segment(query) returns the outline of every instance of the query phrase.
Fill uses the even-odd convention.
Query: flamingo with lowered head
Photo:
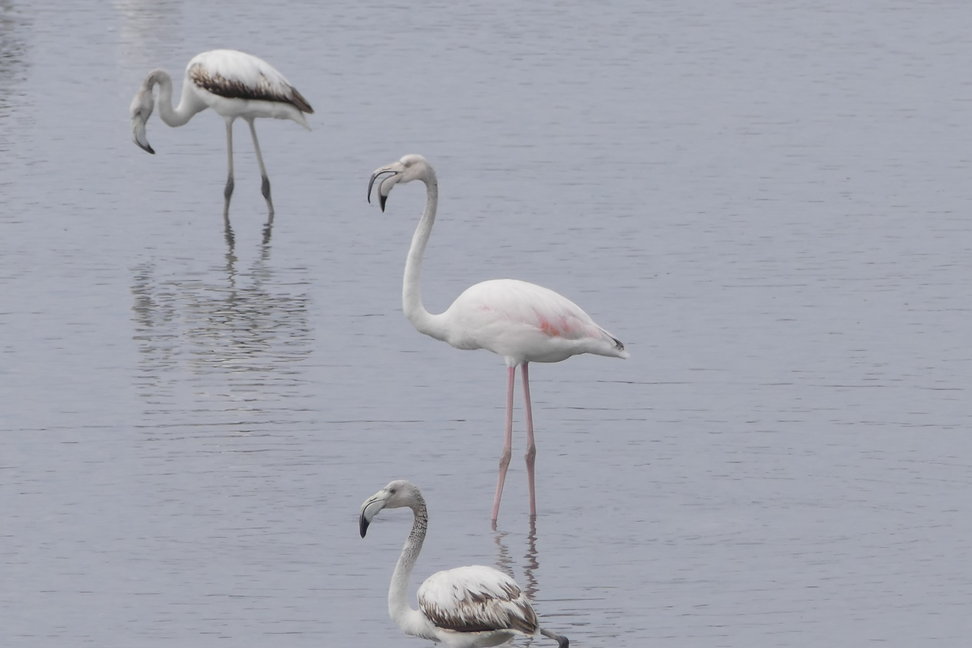
[[[210,107],[225,119],[229,176],[224,190],[225,206],[227,212],[234,186],[232,124],[239,116],[248,122],[262,179],[261,189],[271,215],[274,211],[270,190],[270,183],[255,130],[254,119],[259,117],[290,119],[309,129],[304,113],[313,114],[312,107],[281,73],[260,58],[236,50],[218,49],[200,53],[188,62],[178,107],[172,105],[172,78],[166,71],[157,68],[147,75],[130,106],[134,142],[148,153],[155,154],[146,137],[146,124],[155,106],[154,87],[159,86],[158,106],[161,119],[172,128],[184,125],[198,112]]]
[[[513,396],[516,366],[521,367],[527,432],[526,460],[531,516],[536,516],[535,477],[535,444],[528,372],[528,362],[558,362],[574,355],[587,353],[620,358],[628,358],[623,343],[595,323],[589,315],[573,302],[554,291],[535,284],[513,279],[488,280],[469,287],[442,313],[432,314],[425,309],[421,299],[420,278],[422,259],[436,217],[438,188],[435,171],[422,155],[411,154],[373,171],[368,188],[369,203],[376,181],[380,208],[384,211],[387,197],[394,186],[418,180],[426,185],[426,206],[412,239],[406,262],[403,283],[403,311],[418,331],[461,349],[487,349],[505,358],[508,376],[505,437],[492,509],[492,522],[496,523],[507,470],[511,457]]]
[[[389,615],[406,634],[443,643],[451,648],[474,648],[499,645],[507,642],[517,635],[533,637],[539,633],[558,642],[559,648],[568,648],[569,642],[567,638],[540,627],[532,605],[512,578],[494,568],[480,565],[467,566],[436,572],[423,582],[417,591],[418,609],[409,607],[407,590],[409,578],[425,539],[428,522],[428,512],[423,496],[416,486],[404,479],[391,482],[362,504],[359,522],[360,535],[364,538],[371,522],[382,509],[408,507],[413,511],[413,525],[394,570],[388,593]]]

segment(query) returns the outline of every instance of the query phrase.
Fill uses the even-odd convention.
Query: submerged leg
[[[267,174],[254,125],[254,118],[249,118],[248,121],[253,141],[255,151],[261,174],[262,180],[261,191],[267,203],[270,215],[274,214],[274,210],[271,198],[270,186],[270,182]]]
[[[224,218],[228,213],[229,206],[234,187],[233,145],[232,131],[233,118],[226,118],[226,125],[227,148],[228,164],[228,171],[227,180],[224,191]]]
[[[263,228],[263,232],[262,245],[265,247],[269,245],[271,239],[274,216],[273,212],[271,211],[268,217],[268,219]]]
[[[235,235],[232,228],[228,213],[228,202],[224,208],[224,237],[227,244],[227,255],[234,255],[235,245]]]
[[[492,511],[492,520],[494,527],[498,516],[499,507],[507,471],[511,458],[512,436],[513,394],[515,379],[515,367],[511,365],[508,369],[508,384],[506,408],[506,422],[504,444],[503,450],[500,458],[497,484]]]
[[[525,402],[525,414],[527,430],[527,448],[525,456],[527,470],[530,504],[530,511],[531,517],[536,517],[535,474],[535,463],[536,449],[533,425],[531,399],[529,386],[528,367],[528,363],[522,364],[522,374],[523,390]]]

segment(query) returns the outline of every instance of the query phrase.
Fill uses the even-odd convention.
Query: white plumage
[[[459,349],[487,349],[505,358],[513,366],[533,362],[559,362],[571,356],[586,353],[624,357],[618,341],[597,325],[587,313],[569,299],[545,287],[516,279],[496,279],[478,283],[464,290],[441,316],[446,323],[446,342]]]
[[[232,123],[240,116],[248,122],[262,178],[261,189],[272,215],[274,211],[270,194],[270,185],[253,122],[255,118],[290,119],[308,128],[304,113],[313,113],[312,107],[296,88],[292,86],[282,74],[265,61],[249,54],[235,50],[219,49],[201,53],[191,59],[187,66],[178,107],[172,107],[172,79],[166,71],[157,68],[147,75],[130,106],[134,142],[150,154],[155,152],[148,142],[146,134],[146,124],[156,103],[153,92],[154,86],[159,85],[158,105],[160,116],[165,123],[173,127],[183,126],[197,113],[209,107],[224,118],[226,127],[228,162],[228,175],[224,194],[227,211],[234,186],[232,139]]]
[[[404,480],[395,480],[363,502],[359,522],[360,533],[364,538],[371,522],[383,508],[409,507],[413,512],[413,526],[396,565],[388,592],[389,615],[406,634],[441,642],[452,648],[471,648],[501,645],[517,635],[534,636],[538,633],[557,641],[559,648],[568,648],[569,642],[567,638],[540,627],[532,605],[512,578],[492,567],[477,565],[455,568],[434,573],[420,586],[417,596],[419,606],[417,610],[409,607],[407,589],[409,578],[421,549],[427,531],[428,515],[424,499],[416,486]]]
[[[417,594],[420,609],[438,628],[466,632],[473,630],[486,631],[506,628],[532,635],[537,631],[537,618],[531,604],[513,579],[492,567],[476,565],[435,572],[420,587]]]
[[[376,181],[380,207],[383,211],[388,195],[396,184],[420,180],[426,185],[427,196],[425,209],[413,236],[406,263],[403,284],[403,311],[418,331],[462,349],[487,349],[506,358],[508,378],[505,436],[491,518],[496,523],[512,445],[512,408],[516,366],[521,367],[527,431],[527,447],[526,458],[531,515],[536,516],[535,477],[535,445],[529,384],[528,363],[533,362],[559,362],[571,356],[586,353],[622,358],[629,357],[621,342],[593,321],[589,315],[572,301],[547,288],[521,280],[499,279],[481,282],[469,287],[441,314],[430,314],[422,304],[420,282],[422,258],[436,217],[438,189],[436,173],[423,156],[411,154],[403,157],[398,161],[375,170],[370,179],[368,190],[369,202]]]

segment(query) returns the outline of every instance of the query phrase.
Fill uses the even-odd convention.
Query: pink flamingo
[[[419,180],[425,183],[427,195],[425,209],[413,236],[405,267],[403,285],[403,311],[418,331],[461,349],[487,349],[505,358],[508,376],[505,438],[492,510],[492,522],[496,523],[508,466],[511,458],[513,397],[516,366],[521,367],[527,431],[526,464],[527,468],[531,516],[536,516],[535,479],[535,444],[528,372],[529,362],[558,362],[575,355],[586,353],[622,358],[629,357],[621,342],[595,323],[589,315],[570,300],[551,290],[532,283],[510,279],[487,280],[469,287],[442,313],[430,314],[422,304],[420,285],[421,262],[436,216],[438,189],[435,171],[422,155],[411,154],[373,171],[368,188],[369,203],[374,185],[378,180],[379,205],[383,212],[389,192],[397,184]]]

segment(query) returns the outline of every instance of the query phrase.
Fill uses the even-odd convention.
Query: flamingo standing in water
[[[225,206],[227,212],[234,186],[232,124],[240,116],[248,122],[262,179],[262,192],[272,216],[274,211],[270,190],[270,183],[262,156],[254,125],[254,119],[260,117],[290,119],[309,129],[303,113],[313,114],[312,107],[296,88],[292,86],[282,74],[262,59],[236,50],[220,49],[201,53],[190,60],[187,66],[179,105],[172,108],[172,79],[166,71],[157,69],[149,73],[131,103],[130,111],[134,142],[148,153],[155,154],[146,137],[146,123],[152,113],[155,102],[153,87],[159,86],[158,106],[162,120],[171,127],[183,126],[197,113],[209,107],[224,118],[226,126],[228,165],[228,177],[224,192]]]
[[[491,515],[494,526],[497,519],[508,466],[511,458],[513,397],[516,366],[521,367],[527,431],[526,463],[527,467],[531,517],[536,515],[535,479],[535,446],[528,372],[528,362],[559,362],[571,356],[586,353],[622,358],[628,358],[623,343],[595,323],[589,315],[570,300],[551,290],[532,283],[510,279],[487,280],[469,287],[442,313],[430,314],[422,304],[420,282],[422,258],[436,217],[438,193],[436,174],[426,159],[420,155],[410,154],[391,164],[376,169],[371,176],[368,189],[369,203],[376,181],[380,208],[384,211],[388,195],[396,184],[420,180],[426,185],[427,196],[425,209],[413,236],[405,267],[403,285],[403,311],[418,331],[461,349],[487,349],[505,358],[508,376],[505,437]]]
[[[408,481],[395,480],[363,502],[359,522],[360,535],[363,539],[371,522],[383,508],[409,507],[413,512],[413,525],[394,570],[388,593],[389,615],[406,634],[443,643],[451,648],[471,648],[500,645],[519,635],[533,637],[539,633],[558,642],[559,648],[568,648],[569,642],[567,638],[540,627],[533,607],[514,580],[505,574],[491,567],[479,565],[461,567],[437,572],[424,581],[417,593],[419,609],[409,607],[407,588],[410,576],[425,539],[428,522],[427,507],[419,489]]]

